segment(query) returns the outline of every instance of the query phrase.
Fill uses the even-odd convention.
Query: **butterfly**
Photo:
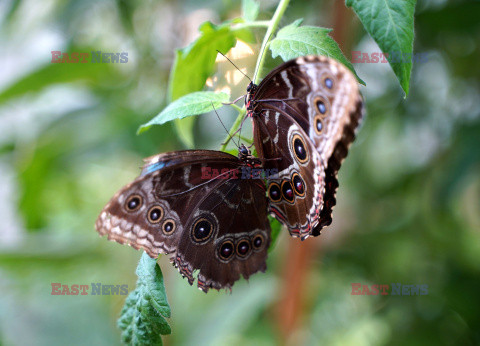
[[[332,208],[336,204],[337,174],[341,164],[348,152],[348,148],[355,138],[355,132],[364,114],[363,100],[355,77],[345,66],[335,60],[322,56],[304,56],[287,62],[272,70],[258,86],[252,82],[248,85],[245,100],[247,115],[253,119],[254,143],[259,158],[264,159],[264,169],[277,169],[278,173],[267,181],[267,191],[269,202],[269,212],[287,227],[292,236],[304,239],[312,235],[318,236],[322,228],[332,223]]]
[[[198,287],[202,290],[229,288],[242,276],[247,279],[258,271],[265,271],[267,254],[271,231],[267,213],[267,202],[264,182],[261,177],[252,175],[251,170],[261,166],[261,161],[253,157],[248,149],[241,145],[238,157],[223,152],[207,150],[190,150],[164,153],[145,159],[145,164],[139,177],[116,193],[100,214],[95,225],[100,235],[107,235],[108,239],[143,250],[152,258],[157,258],[159,254],[172,254],[171,261],[192,286],[196,276]]]

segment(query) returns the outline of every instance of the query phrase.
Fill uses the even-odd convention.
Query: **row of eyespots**
[[[217,252],[219,258],[223,261],[229,261],[235,253],[240,258],[246,258],[252,250],[260,250],[265,241],[263,235],[257,234],[253,239],[253,241],[246,237],[235,241],[228,239],[224,240],[218,247]],[[211,238],[215,230],[215,225],[209,218],[202,216],[195,221],[191,229],[191,238],[195,244],[204,244]]]
[[[283,180],[280,186],[278,183],[273,182],[269,185],[268,194],[270,200],[275,203],[279,202],[283,199],[291,204],[295,198],[295,194],[300,197],[305,196],[305,185],[303,180],[299,174],[296,171],[292,176],[291,180]]]
[[[330,107],[328,102],[322,97],[319,96],[314,99],[314,105],[316,109],[317,113],[314,118],[314,128],[315,132],[319,135],[321,134],[324,128],[324,119],[329,113]],[[323,83],[327,89],[334,89],[334,83],[332,77],[326,77],[323,79]]]
[[[252,250],[256,251],[260,250],[265,242],[265,240],[262,234],[258,234],[253,237],[253,240],[250,240],[250,238],[246,237],[236,240],[228,239],[225,240],[217,246],[217,254],[220,259],[225,262],[231,260],[235,254],[240,258],[246,258],[250,254]]]
[[[147,219],[149,223],[153,224],[157,224],[161,222],[163,218],[164,214],[164,209],[160,206],[152,206],[147,213]],[[134,212],[140,209],[143,203],[143,198],[139,195],[132,195],[126,200],[125,207],[128,212]],[[163,221],[162,227],[162,231],[165,235],[169,235],[173,233],[176,228],[176,222],[172,219],[167,219]]]
[[[314,129],[317,134],[321,134],[324,128],[324,118],[329,114],[330,106],[329,104],[323,97],[317,96],[314,101],[315,106],[317,113],[314,118]]]

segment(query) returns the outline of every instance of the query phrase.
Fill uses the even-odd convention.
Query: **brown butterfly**
[[[356,79],[350,71],[336,60],[321,56],[305,56],[286,62],[269,73],[258,86],[252,83],[248,86],[245,100],[248,115],[252,117],[254,130],[254,142],[259,158],[264,159],[264,169],[278,169],[278,175],[270,178],[267,183],[270,213],[289,228],[290,235],[304,239],[311,235],[316,236],[320,234],[320,230],[332,222],[332,209],[336,202],[335,195],[338,186],[337,173],[350,145],[355,137],[355,132],[364,114],[363,102]],[[282,158],[279,160],[268,160],[273,158]]]
[[[264,181],[259,177],[246,178],[245,170],[260,167],[260,161],[252,156],[246,147],[241,146],[238,157],[218,151],[200,150],[177,151],[158,155],[148,158],[140,176],[119,191],[104,208],[96,222],[96,229],[102,235],[108,235],[108,239],[146,251],[153,258],[157,258],[159,254],[173,254],[171,261],[192,285],[196,273],[198,287],[206,292],[210,289],[230,288],[241,275],[246,278],[258,271],[265,271],[267,254],[271,232],[267,214],[267,202]]]

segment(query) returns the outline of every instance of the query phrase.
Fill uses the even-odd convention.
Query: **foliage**
[[[229,102],[229,95],[224,93],[217,93],[205,91],[203,92],[196,92],[188,94],[171,103],[158,115],[146,124],[140,127],[139,132],[141,132],[152,125],[160,125],[172,120],[200,114],[215,110],[223,106],[223,103]]]
[[[273,58],[279,56],[285,61],[293,59],[299,56],[310,55],[324,55],[336,59],[349,68],[357,77],[362,84],[365,84],[356,74],[352,64],[347,60],[334,40],[328,35],[332,29],[323,28],[311,26],[300,26],[302,19],[300,19],[287,26],[279,30],[275,38],[271,41],[270,46]]]
[[[347,6],[352,7],[362,22],[368,33],[372,36],[384,53],[389,53],[388,60],[400,83],[406,95],[408,95],[412,65],[413,54],[414,26],[414,13],[416,0],[400,1],[402,0],[346,0]]]
[[[229,24],[215,25],[209,22],[204,22],[199,29],[200,37],[184,49],[177,50],[174,63],[170,77],[169,88],[169,100],[176,100],[180,97],[192,92],[203,89],[207,78],[213,73],[217,50],[223,51],[227,51],[235,45],[237,34],[241,35],[242,31],[236,31],[232,30]],[[177,120],[175,122],[176,129],[185,145],[189,147],[193,146],[193,138],[192,133],[193,119],[186,119],[181,121]],[[177,113],[175,117],[168,118],[170,120],[183,118],[185,115]],[[199,108],[197,113],[190,115],[196,115],[206,111],[202,108]],[[179,100],[181,102],[190,102],[191,98]],[[186,127],[189,131],[185,132]],[[148,124],[156,122],[153,121]]]
[[[246,22],[251,22],[256,20],[259,14],[260,7],[260,3],[255,0],[246,0],[242,1],[242,16]]]
[[[122,331],[122,341],[127,344],[136,345],[162,345],[161,335],[171,334],[171,329],[165,319],[171,317],[171,311],[167,300],[162,273],[155,259],[150,258],[144,251],[136,271],[138,278],[136,289],[130,293],[121,312],[121,316],[118,321],[118,325]]]

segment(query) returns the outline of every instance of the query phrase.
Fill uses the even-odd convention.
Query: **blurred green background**
[[[357,345],[480,344],[480,1],[421,0],[416,6],[415,53],[426,53],[427,59],[413,66],[410,96],[406,100],[388,64],[356,64],[357,73],[368,85],[361,88],[367,103],[367,117],[340,172],[340,187],[332,225],[320,237],[300,243],[283,232],[269,257],[267,272],[236,283],[232,293],[218,292],[202,293],[182,279],[164,256],[160,261],[172,310],[172,335],[163,338],[166,345],[190,345],[353,344]],[[165,107],[169,72],[176,48],[184,47],[194,39],[199,25],[208,19],[216,23],[241,15],[237,1],[69,0],[4,0],[0,2],[0,290],[0,345],[119,344],[120,336],[115,324],[126,296],[51,296],[51,283],[76,284],[127,284],[130,292],[135,286],[135,269],[141,252],[99,238],[93,227],[96,216],[112,195],[139,173],[142,157],[183,148],[171,124],[156,127],[137,137],[136,129]],[[301,1],[292,1],[282,26],[302,16],[305,24],[332,27],[348,59],[351,51],[377,52],[381,51],[341,1]],[[53,50],[65,52],[128,52],[127,64],[50,64]],[[428,285],[427,296],[351,295],[351,283]],[[226,134],[213,114],[198,117],[194,129],[195,147],[217,149]],[[269,19],[275,9],[276,1],[264,1],[260,19]],[[229,127],[235,114],[223,108],[219,113]],[[243,93],[248,81],[243,80],[232,93],[235,98]],[[253,32],[260,41],[264,30]]]

